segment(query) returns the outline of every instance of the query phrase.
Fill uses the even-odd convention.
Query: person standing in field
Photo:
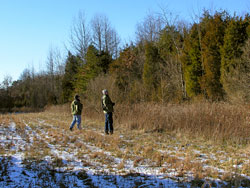
[[[72,131],[75,124],[76,122],[77,124],[77,126],[80,131],[81,129],[81,115],[83,106],[81,102],[80,103],[80,99],[79,95],[75,95],[74,100],[71,104],[71,107],[73,118],[72,122],[70,126],[70,131]]]
[[[116,104],[112,102],[108,94],[108,92],[105,88],[103,91],[102,89],[102,95],[103,93],[102,100],[102,108],[105,115],[105,133],[108,134],[113,134],[113,119],[112,115],[114,111],[113,106]]]

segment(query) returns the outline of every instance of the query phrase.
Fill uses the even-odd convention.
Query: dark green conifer
[[[247,19],[244,20],[242,17],[233,17],[235,18],[231,18],[229,22],[225,31],[224,42],[224,44],[221,51],[222,52],[221,71],[221,81],[223,85],[223,87],[227,94],[231,93],[230,92],[230,85],[228,81],[229,77],[231,77],[231,72],[234,72],[234,70],[237,66],[237,63],[240,61],[235,61],[235,59],[237,59],[241,57],[242,53],[243,53],[242,48],[244,45],[247,38],[248,38],[247,29],[249,25],[249,20]]]
[[[63,101],[66,102],[70,101],[72,97],[74,94],[75,89],[75,85],[77,82],[77,76],[76,76],[81,63],[83,63],[82,62],[81,58],[73,55],[69,52],[68,51],[68,56],[66,61],[65,72],[62,82],[62,89]]]

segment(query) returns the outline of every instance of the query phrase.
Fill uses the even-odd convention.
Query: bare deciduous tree
[[[169,11],[168,10],[168,9],[162,6],[161,8],[160,6],[161,12],[159,15],[161,21],[165,26],[165,28],[168,28],[168,33],[171,37],[172,41],[177,52],[177,56],[176,65],[178,70],[178,74],[183,98],[186,98],[187,94],[186,93],[186,87],[184,77],[183,69],[182,65],[183,66],[180,60],[180,58],[183,48],[183,44],[179,42],[180,38],[176,36],[176,32],[177,30],[179,34],[183,34],[183,31],[185,27],[186,27],[184,22],[182,22],[178,21],[178,17],[177,16],[173,16],[173,13]]]
[[[4,89],[8,90],[9,86],[10,87],[12,83],[12,77],[10,75],[6,75],[4,78],[4,79],[2,83]]]
[[[144,19],[142,22],[137,24],[136,29],[137,43],[147,41],[152,42],[156,42],[159,38],[160,33],[163,28],[163,23],[161,17],[156,14],[150,13],[144,18]]]
[[[54,56],[54,52],[52,47],[50,47],[47,58],[47,62],[46,62],[48,74],[51,76],[53,76],[55,71],[55,67]]]
[[[96,16],[92,19],[91,24],[92,29],[93,41],[94,45],[96,46],[100,53],[103,49],[104,51],[103,36],[104,29],[103,22],[106,26],[108,24],[106,23],[105,22],[108,20],[104,17],[100,15],[94,15]]]
[[[111,28],[108,33],[107,37],[107,41],[105,42],[107,42],[106,46],[107,46],[105,51],[107,50],[111,55],[112,57],[117,58],[119,53],[119,50],[120,38],[115,29],[113,28]]]
[[[107,52],[113,56],[113,57],[118,56],[118,48],[120,41],[120,39],[115,29],[113,28],[112,27],[108,19],[105,15],[95,15],[91,22],[92,31],[93,39],[93,43],[99,51],[100,52],[102,51]]]
[[[47,77],[48,81],[49,81],[47,85],[50,92],[51,98],[59,98],[61,90],[61,82],[63,77],[65,64],[61,56],[61,54],[58,48],[54,48],[51,46],[48,53],[47,60]],[[50,100],[55,100],[53,99],[52,99]]]
[[[51,46],[49,49],[49,51],[47,57],[46,65],[47,71],[49,75],[63,75],[64,73],[65,64],[65,60],[63,58],[59,49]]]
[[[86,22],[86,17],[84,12],[82,11],[80,11],[77,18],[76,17],[74,21],[71,30],[70,38],[70,42],[71,46],[76,53],[78,54],[83,60],[86,53],[88,47],[91,42],[91,37],[90,30],[87,23]]]

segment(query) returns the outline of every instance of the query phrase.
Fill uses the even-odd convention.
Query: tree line
[[[250,36],[250,16],[247,14],[243,16],[231,15],[225,11],[218,11],[214,13],[204,10],[201,17],[191,23],[177,21],[164,11],[160,14],[148,14],[141,23],[137,23],[135,40],[121,47],[121,39],[105,15],[97,15],[87,24],[84,13],[80,12],[71,29],[70,42],[70,49],[63,59],[56,50],[51,49],[48,55],[47,64],[47,70],[39,73],[34,73],[34,70],[24,70],[19,80],[12,82],[10,78],[6,78],[2,84],[0,91],[1,109],[8,109],[24,107],[41,108],[49,104],[62,104],[71,101],[75,92],[96,102],[103,88],[111,88],[116,101],[133,103],[140,102],[159,102],[164,103],[206,99],[212,101],[232,101],[249,102],[250,98]]]

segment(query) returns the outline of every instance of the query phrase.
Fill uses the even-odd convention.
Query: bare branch
[[[159,38],[160,33],[164,26],[162,20],[160,16],[153,13],[148,13],[148,15],[144,18],[143,22],[137,24],[137,28],[136,32],[137,38],[137,43],[140,42],[148,41],[150,42],[157,41]]]
[[[86,20],[85,13],[81,11],[80,11],[77,18],[75,19],[71,28],[70,38],[70,42],[71,46],[76,53],[83,59],[86,53],[88,47],[91,42],[91,37],[89,28],[87,24],[86,25]]]
[[[117,33],[115,29],[113,28],[112,27],[108,19],[105,15],[95,15],[91,22],[93,37],[93,43],[99,51],[99,52],[104,51],[109,53],[113,56],[117,56],[118,52],[118,47],[120,43],[120,38]]]

